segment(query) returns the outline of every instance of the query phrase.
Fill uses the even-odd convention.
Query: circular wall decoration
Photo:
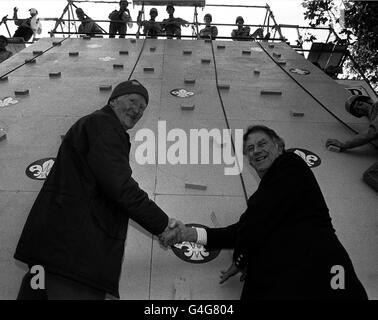
[[[301,75],[307,75],[311,73],[309,70],[298,68],[293,68],[289,69],[290,71],[290,72]]]
[[[198,264],[202,263],[206,263],[216,258],[219,254],[221,250],[219,249],[214,250],[214,249],[209,250],[205,249],[203,245],[198,244],[190,242],[185,242],[172,246],[172,250],[176,256],[185,261],[191,263]],[[186,224],[186,226],[191,227],[199,227],[204,228],[205,226],[198,224]]]
[[[321,164],[321,160],[319,156],[312,152],[304,149],[298,148],[290,148],[292,149],[288,149],[287,152],[293,152],[301,157],[307,164],[310,168],[313,168],[318,166]]]
[[[170,91],[171,95],[172,95],[179,98],[187,98],[193,96],[194,96],[194,92],[188,91],[187,90],[182,88],[177,88],[179,89],[174,89]]]
[[[0,99],[0,107],[5,107],[19,103],[18,102],[18,100],[16,100],[11,97],[6,97],[2,99]]]
[[[26,174],[30,179],[37,180],[46,180],[51,169],[55,161],[55,158],[45,158],[36,161],[29,165],[26,170]]]

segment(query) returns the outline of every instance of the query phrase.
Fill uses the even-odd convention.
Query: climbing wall
[[[62,136],[77,119],[104,106],[113,87],[131,75],[146,86],[150,94],[150,103],[142,119],[130,133],[133,140],[139,129],[148,128],[159,136],[158,123],[165,121],[166,131],[176,128],[182,129],[188,136],[191,129],[243,129],[252,124],[263,124],[273,128],[285,139],[287,148],[296,150],[312,168],[325,195],[338,236],[350,254],[358,274],[371,298],[378,299],[377,194],[362,182],[362,174],[377,158],[377,151],[368,145],[346,153],[337,153],[326,150],[324,145],[327,138],[348,139],[354,134],[338,120],[342,121],[358,132],[366,128],[366,121],[352,117],[344,112],[343,103],[350,93],[327,76],[284,43],[260,43],[209,41],[106,39],[50,39],[39,40],[0,65],[0,133],[3,137],[0,142],[0,299],[15,299],[26,266],[12,258],[20,234],[30,209],[56,156]],[[206,252],[202,247],[187,243],[169,250],[162,248],[157,240],[135,223],[130,223],[120,284],[121,299],[239,299],[241,291],[239,279],[235,277],[222,285],[218,285],[220,272],[230,265],[232,257],[231,250]],[[132,155],[131,160],[134,176],[141,186],[169,215],[189,224],[198,224],[211,227],[224,226],[236,222],[247,205],[240,176],[224,176],[225,164],[155,164],[139,165]],[[259,180],[244,158],[242,175],[248,197],[256,190]],[[225,147],[218,140],[209,149]],[[133,156],[140,142],[134,142],[131,152]]]

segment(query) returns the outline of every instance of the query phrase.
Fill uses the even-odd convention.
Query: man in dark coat
[[[30,268],[37,265],[43,266],[46,273],[46,294],[48,299],[104,299],[106,293],[119,297],[119,283],[126,236],[129,218],[133,220],[155,236],[174,228],[174,219],[169,220],[168,216],[139,188],[137,183],[132,177],[132,171],[129,164],[130,138],[126,130],[133,128],[145,111],[149,99],[147,90],[136,79],[120,83],[115,87],[106,106],[80,119],[69,129],[62,142],[55,162],[30,212],[16,249],[15,258],[28,264]],[[44,296],[39,291],[30,289],[31,274],[27,274],[21,287],[18,299],[35,299],[37,295]]]
[[[257,172],[261,180],[257,190],[248,200],[248,206],[238,222],[225,228],[191,228],[181,225],[181,232],[176,240],[178,242],[184,241],[197,242],[211,248],[234,248],[233,262],[230,268],[221,274],[221,283],[242,270],[245,280],[241,300],[260,299],[266,300],[279,299],[367,299],[366,292],[357,277],[348,254],[336,236],[325,200],[313,173],[307,165],[298,155],[284,151],[284,141],[272,130],[263,126],[249,127],[244,136],[244,150],[250,163]],[[161,240],[164,245],[173,244],[162,237]]]

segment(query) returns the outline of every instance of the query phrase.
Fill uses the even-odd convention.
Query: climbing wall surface
[[[138,129],[149,128],[159,137],[158,123],[165,124],[167,132],[175,128],[181,129],[189,136],[190,129],[243,129],[252,124],[264,124],[274,129],[285,139],[287,148],[297,148],[312,168],[325,195],[337,233],[350,255],[357,271],[371,298],[378,299],[378,237],[377,194],[362,182],[362,174],[376,159],[376,150],[369,146],[359,148],[347,153],[336,153],[326,150],[324,145],[327,138],[348,139],[353,134],[335,118],[332,113],[357,131],[361,131],[366,125],[363,119],[353,118],[344,112],[343,104],[349,93],[285,44],[208,41],[105,39],[42,39],[0,65],[0,126],[7,135],[0,143],[0,299],[15,299],[26,266],[12,258],[20,234],[28,213],[50,167],[60,145],[61,137],[77,119],[105,105],[113,86],[132,75],[148,88],[151,102],[142,119],[130,133],[133,141]],[[158,241],[136,224],[130,223],[120,286],[121,299],[239,299],[242,285],[236,277],[222,285],[218,285],[220,270],[226,269],[231,263],[232,251],[208,252],[197,246],[179,246],[171,250],[162,249]],[[132,155],[131,162],[135,178],[146,192],[171,216],[188,223],[209,226],[224,226],[236,222],[247,205],[240,177],[224,175],[225,164],[154,164],[140,165]],[[248,197],[256,190],[259,180],[244,158],[242,175]],[[215,141],[209,152],[223,147],[220,141]],[[140,142],[134,142],[130,154],[134,155]],[[223,105],[218,95],[215,66]]]

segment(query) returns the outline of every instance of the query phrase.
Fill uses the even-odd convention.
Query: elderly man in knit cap
[[[142,116],[149,102],[149,96],[145,87],[136,80],[129,80],[121,83],[114,88],[106,106],[78,120],[68,131],[63,140],[54,164],[30,212],[16,249],[15,258],[27,264],[31,270],[23,279],[18,299],[104,299],[107,293],[119,298],[119,282],[129,218],[134,220],[150,233],[164,237],[176,237],[178,222],[170,218],[153,202],[132,177],[132,171],[129,163],[130,139],[127,130],[132,129]],[[42,267],[45,275],[45,290],[33,290],[33,267],[37,265]]]
[[[334,147],[339,151],[343,151],[361,146],[373,142],[376,147],[378,146],[378,101],[374,102],[370,97],[362,95],[356,95],[348,98],[345,104],[346,111],[354,116],[360,118],[365,117],[369,120],[368,128],[364,131],[356,135],[350,139],[344,142],[334,139],[328,139],[326,142],[326,147],[329,148]],[[378,162],[377,162],[365,172],[363,176],[365,181],[377,191],[378,191]]]

